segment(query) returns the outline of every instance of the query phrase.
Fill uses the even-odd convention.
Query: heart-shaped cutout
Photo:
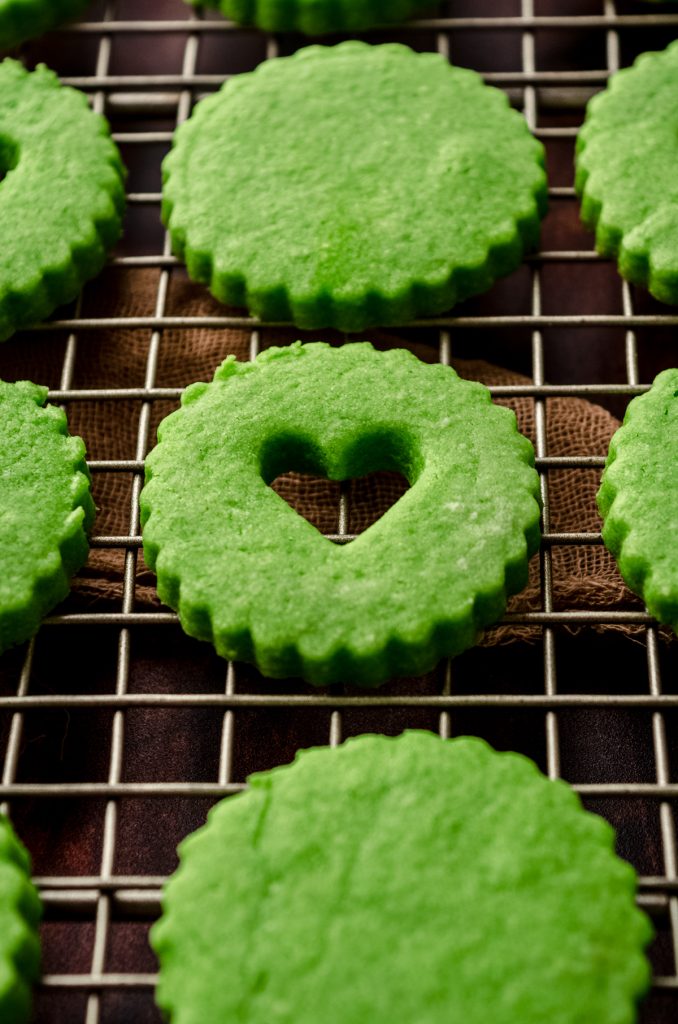
[[[401,474],[387,471],[378,471],[362,477],[340,482],[292,470],[279,476],[269,485],[298,514],[334,543],[346,544],[375,524],[392,507],[409,488],[409,483]]]
[[[293,458],[292,464],[277,462],[268,467],[268,472],[276,471],[276,478],[270,482],[271,488],[299,515],[335,544],[345,545],[368,529],[393,507],[411,485],[402,473],[387,469],[372,471],[364,475],[341,481],[330,480],[314,460],[314,452],[310,451]]]

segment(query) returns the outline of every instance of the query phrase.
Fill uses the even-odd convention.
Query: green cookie
[[[0,0],[0,49],[4,50],[12,48],[22,42],[35,37],[51,29],[62,22],[78,16],[88,4],[90,0]]]
[[[634,399],[628,406],[623,425],[612,439],[598,497],[599,511],[604,521],[603,540],[618,562],[620,571],[628,586],[642,597],[650,613],[661,622],[669,624],[678,631],[678,370],[669,368],[658,376],[649,392]]]
[[[25,1024],[30,1017],[31,999],[31,985],[38,979],[40,968],[40,950],[38,926],[41,915],[41,906],[37,892],[30,879],[30,859],[27,852],[14,833],[8,819],[0,814],[0,1021],[4,1024]]]
[[[26,382],[8,384],[0,381],[0,589],[0,651],[29,637],[37,630],[42,617],[68,594],[70,576],[86,561],[88,553],[86,533],[94,519],[94,505],[90,494],[84,444],[80,438],[68,436],[65,414],[58,408],[44,405],[48,389]]]
[[[459,379],[449,367],[421,363],[405,349],[379,353],[365,342],[334,348],[321,343],[266,350],[252,363],[237,363],[232,356],[217,370],[213,384],[195,384],[185,392],[182,409],[165,419],[158,430],[159,444],[149,457],[141,505],[145,559],[157,573],[161,600],[178,610],[183,628],[192,636],[213,642],[220,656],[254,662],[267,677],[299,676],[320,685],[341,680],[370,686],[394,675],[418,674],[476,642],[479,631],[502,615],[508,594],[520,590],[527,582],[527,560],[539,544],[538,481],[530,442],[518,433],[513,412],[493,405],[486,387]],[[266,485],[287,470],[310,472],[338,481],[382,469],[399,470],[413,486],[380,520],[347,546],[334,545]]]
[[[106,120],[89,109],[86,95],[60,85],[55,74],[42,65],[30,74],[18,62],[7,59],[0,64],[0,175],[5,174],[0,186],[0,340],[6,339],[16,330],[46,318],[56,307],[75,298],[84,282],[97,274],[104,265],[106,254],[120,234],[124,203],[123,170],[118,150],[111,139]]]
[[[632,1024],[636,1000],[648,989],[650,970],[642,951],[652,936],[651,924],[634,903],[636,880],[632,867],[614,855],[614,832],[607,822],[583,810],[576,795],[564,783],[548,781],[530,760],[513,753],[497,753],[475,737],[444,741],[429,732],[408,732],[396,739],[366,735],[338,747],[301,751],[293,764],[251,777],[249,791],[217,804],[206,825],[181,845],[179,869],[165,891],[163,916],[150,936],[161,963],[157,1002],[175,1024],[453,1024]]]
[[[517,267],[526,249],[536,245],[547,193],[542,149],[503,92],[485,86],[477,73],[451,66],[437,53],[418,54],[399,45],[375,46],[352,40],[334,48],[308,47],[292,57],[265,62],[253,72],[232,78],[220,92],[198,104],[192,117],[177,130],[173,148],[163,164],[163,213],[176,254],[186,261],[190,277],[207,284],[218,299],[232,306],[245,306],[266,321],[291,321],[301,328],[335,327],[354,332],[371,325],[403,323],[416,317],[443,312]]]
[[[310,36],[334,32],[360,32],[372,26],[403,22],[420,11],[431,11],[435,6],[434,0],[203,0],[187,0],[196,7],[209,6],[216,7],[228,18],[242,24],[253,24],[266,31],[298,31]]]
[[[617,257],[620,273],[631,282],[644,286],[658,299],[667,303],[678,303],[678,64],[678,44],[677,40],[663,52],[642,54],[632,67],[618,72],[610,81],[608,88],[589,103],[586,119],[577,139],[576,188],[582,199],[582,216],[585,223],[596,231],[596,247],[603,255]]]

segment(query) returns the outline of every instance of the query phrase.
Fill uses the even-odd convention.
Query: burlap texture
[[[615,609],[635,600],[624,585],[611,557],[601,545],[565,545],[552,548],[554,608]],[[149,330],[118,329],[104,332],[86,332],[79,338],[73,386],[79,388],[120,388],[144,386],[150,339]],[[195,380],[210,380],[216,366],[230,353],[246,360],[251,340],[247,330],[198,329],[165,331],[161,341],[155,384],[160,387],[182,387]],[[128,459],[138,456],[140,401],[112,400],[70,402],[69,419],[71,429],[84,437],[91,460]],[[561,456],[604,455],[619,422],[603,408],[580,399],[556,398],[547,400],[548,454]],[[119,317],[151,315],[155,309],[159,272],[154,270],[109,270],[88,291],[84,313]],[[588,470],[549,471],[551,531],[597,531],[601,527],[595,504],[600,472]],[[123,549],[93,549],[88,564],[75,581],[72,602],[78,606],[119,608],[123,591]],[[288,501],[323,532],[335,532],[338,526],[338,484],[289,474],[276,485]],[[95,473],[93,490],[99,511],[94,532],[99,535],[124,535],[139,528],[130,522],[131,473]],[[359,532],[377,519],[402,493],[406,484],[397,474],[379,473],[351,484],[349,532]],[[64,345],[42,335],[3,361],[4,370],[40,381],[58,382]],[[172,274],[165,312],[174,315],[218,315],[224,312],[202,287],[189,282],[182,270]],[[460,376],[493,385],[530,383],[529,379],[486,362],[451,359]],[[529,587],[510,602],[510,611],[542,609],[539,558],[531,562]],[[368,336],[380,348],[404,345],[425,361],[436,360],[438,353],[430,344],[412,342],[381,331]],[[138,554],[135,608],[159,605],[153,578]],[[529,397],[499,400],[515,410],[522,433],[535,440],[534,401]],[[505,626],[488,632],[484,642],[494,644],[532,636],[530,628]],[[154,444],[157,423],[178,403],[164,400],[153,402],[149,443]],[[262,330],[260,346],[288,343],[297,332]]]

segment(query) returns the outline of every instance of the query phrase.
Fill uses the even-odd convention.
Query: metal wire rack
[[[544,510],[540,610],[506,615],[505,624],[536,628],[540,642],[473,651],[428,677],[363,694],[345,687],[322,693],[296,684],[269,686],[251,670],[223,664],[181,634],[174,614],[134,606],[140,537],[138,499],[157,406],[178,402],[182,387],[159,385],[158,368],[169,333],[213,329],[249,331],[252,357],[272,327],[243,315],[184,315],[169,302],[173,276],[182,273],[159,229],[159,158],[196,100],[238,72],[304,43],[246,32],[209,13],[197,14],[178,0],[114,0],[94,6],[88,18],[25,50],[28,61],[43,57],[91,98],[94,109],[107,114],[130,166],[147,169],[130,177],[128,234],[110,264],[126,272],[157,271],[153,312],[145,315],[88,311],[87,288],[72,313],[40,326],[62,356],[49,398],[72,409],[77,403],[136,403],[135,448],[119,459],[91,457],[94,476],[125,474],[130,478],[128,531],[121,535],[97,533],[92,548],[120,551],[121,599],[118,605],[59,610],[26,649],[5,655],[0,664],[0,794],[31,849],[45,906],[45,974],[35,1000],[38,1022],[158,1021],[152,998],[156,967],[146,945],[147,929],[159,912],[160,888],[173,865],[176,841],[200,824],[214,799],[241,790],[247,771],[272,766],[311,742],[334,744],[359,731],[398,732],[409,725],[437,729],[442,736],[471,731],[534,756],[551,775],[568,777],[589,807],[608,816],[618,828],[620,849],[640,870],[640,902],[655,918],[654,987],[640,1015],[645,1024],[675,1020],[678,1013],[678,852],[674,816],[676,798],[676,648],[641,607],[560,609],[554,600],[553,550],[557,546],[601,544],[599,532],[557,532],[551,525],[549,478],[553,472],[603,467],[603,451],[562,457],[549,453],[548,399],[589,398],[621,412],[627,400],[646,389],[655,371],[676,363],[677,314],[635,294],[593,250],[590,238],[576,227],[576,206],[570,181],[553,177],[550,192],[556,215],[544,249],[530,258],[526,309],[506,308],[482,297],[462,312],[408,326],[404,337],[418,331],[443,363],[466,347],[479,356],[496,352],[489,334],[505,346],[506,358],[530,363],[531,384],[496,386],[496,397],[526,396],[534,400],[537,456]],[[678,9],[612,1],[450,0],[439,16],[366,37],[398,39],[479,67],[488,81],[506,89],[559,166],[567,165],[585,103],[613,72],[644,49],[659,48],[678,35]],[[138,332],[149,338],[143,384],[78,386],[78,366],[89,359],[98,338],[109,332]],[[349,490],[341,488],[334,540],[350,541]],[[7,351],[21,364],[21,338],[0,353],[0,376]],[[604,625],[637,627],[633,636],[596,631]],[[589,276],[598,281],[580,304],[579,292]],[[571,354],[567,365],[556,355],[564,346]]]

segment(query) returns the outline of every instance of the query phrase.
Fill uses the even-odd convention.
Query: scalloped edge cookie
[[[32,984],[37,981],[40,971],[40,945],[38,926],[41,916],[41,904],[37,891],[30,878],[31,871],[30,856],[15,834],[8,819],[0,814],[0,1018],[4,1024],[26,1024],[30,1017]]]
[[[61,84],[56,75],[42,64],[31,73],[18,62],[7,57],[0,65],[0,160],[5,176],[0,186],[0,236],[5,254],[0,271],[0,342],[19,330],[43,320],[58,307],[75,299],[86,281],[96,276],[105,264],[107,253],[120,236],[125,202],[123,165],[106,119],[90,110],[85,94]]]
[[[230,1019],[255,1024],[316,1024],[320,1022],[466,1024],[631,1024],[636,1003],[650,985],[650,966],[643,952],[654,931],[647,916],[634,904],[637,880],[633,868],[614,853],[614,831],[608,822],[584,810],[576,793],[562,781],[549,781],[531,760],[512,752],[497,753],[482,740],[470,737],[443,740],[431,733],[411,730],[395,738],[364,734],[339,746],[298,751],[294,763],[250,776],[248,791],[219,802],[209,813],[207,824],[180,844],[180,866],[164,890],[162,919],[152,927],[151,942],[161,963],[156,1000],[173,1024],[218,1024]]]
[[[11,577],[11,567],[14,563],[24,524],[20,517],[23,512],[14,505],[11,509],[0,509],[8,532],[4,538],[0,535],[0,632],[0,652],[27,639],[36,632],[44,615],[68,595],[70,587],[69,579],[87,560],[89,548],[87,534],[94,520],[95,509],[90,490],[90,476],[85,460],[85,447],[81,438],[68,434],[66,414],[56,406],[45,406],[48,389],[26,381],[10,384],[0,381],[0,426],[7,412],[6,403],[10,403],[11,420],[2,427],[6,437],[12,428],[19,437],[19,447],[26,446],[23,455],[6,465],[0,452],[0,476],[26,477],[31,471],[31,462],[42,460],[41,439],[45,437],[56,438],[62,453],[63,469],[62,487],[68,495],[69,512],[52,544],[42,552],[39,562],[29,565],[20,580]],[[48,502],[50,495],[41,493],[39,468],[29,480],[35,501]],[[13,588],[7,592],[9,579]],[[22,514],[31,515],[28,508]]]
[[[380,352],[364,341],[333,348],[322,342],[267,349],[251,364],[226,359],[210,384],[194,384],[184,392],[181,408],[161,422],[158,443],[146,461],[146,483],[140,499],[145,561],[157,573],[159,597],[177,612],[187,634],[213,643],[220,656],[254,663],[268,677],[300,676],[319,686],[342,680],[371,687],[394,675],[418,675],[476,642],[479,632],[502,616],[508,596],[526,585],[528,559],[539,546],[539,486],[531,443],[518,432],[514,412],[493,404],[487,388],[459,378],[451,367],[423,363],[405,349]],[[342,480],[380,469],[395,469],[411,480],[411,489],[377,522],[348,545],[336,546],[286,504],[267,484],[290,469]]]
[[[678,633],[678,462],[678,369],[668,369],[657,376],[649,392],[634,398],[628,405],[623,424],[612,438],[598,496],[598,506],[603,522],[603,540],[617,561],[620,572],[630,589],[642,597],[650,613],[661,623],[668,624]]]
[[[649,199],[645,188],[649,172],[643,152],[628,134],[634,126],[647,123],[654,129],[660,144],[669,140],[674,152],[663,153],[667,174],[672,174],[678,157],[678,117],[673,124],[657,121],[654,112],[657,91],[664,88],[669,96],[678,95],[678,43],[677,39],[664,50],[640,54],[632,66],[616,72],[610,79],[607,87],[588,103],[585,121],[577,137],[575,187],[581,201],[581,221],[596,234],[596,248],[602,255],[616,259],[620,275],[634,284],[644,287],[660,302],[678,305],[678,192],[674,189],[661,199],[654,195]],[[624,206],[637,191],[634,200],[640,213],[630,218]],[[600,176],[609,176],[616,166],[617,172],[613,187]]]
[[[219,92],[197,104],[190,118],[177,129],[171,151],[164,160],[162,215],[176,255],[185,262],[191,279],[207,285],[214,296],[228,306],[245,307],[264,321],[290,322],[305,330],[332,327],[354,333],[371,326],[400,324],[447,311],[463,299],[483,291],[519,266],[526,252],[537,245],[548,199],[543,148],[530,132],[523,116],[510,108],[506,94],[485,84],[476,72],[452,66],[438,53],[417,53],[399,44],[372,45],[354,39],[333,47],[309,46],[288,57],[264,62],[255,71],[233,77]],[[314,160],[292,173],[308,149],[308,131],[284,152],[277,148],[268,160],[269,128],[251,160],[238,145],[239,130],[245,139],[258,138],[250,110],[259,111],[275,125],[302,124],[299,100],[280,110],[292,82],[306,104],[304,118],[315,104],[329,104],[331,119],[346,118],[343,94],[354,97],[352,112],[358,125],[364,104],[356,114],[357,95],[383,104],[383,90],[408,89],[408,97],[420,95],[422,132],[429,139],[430,109],[455,104],[466,111],[473,102],[478,108],[474,123],[450,121],[446,133],[436,130],[426,171],[414,154],[393,181],[383,167],[385,137],[376,151],[344,140],[327,173]],[[234,197],[244,181],[247,187],[223,230],[208,212],[220,187]],[[397,112],[383,134],[400,140]],[[350,188],[360,188],[360,210],[353,200],[342,203]],[[466,182],[469,203],[458,202],[459,182]],[[408,201],[412,208],[410,227],[400,211]],[[446,224],[433,237],[423,224]],[[372,183],[372,216],[363,192]],[[412,140],[407,151],[418,155],[422,141]],[[480,190],[484,205],[468,213]],[[331,97],[317,80],[337,85]],[[253,195],[251,183],[256,182],[266,202]],[[319,108],[312,113],[314,124],[323,116]],[[361,159],[367,162],[363,181]],[[295,183],[304,182],[303,196]],[[345,156],[353,144],[357,153]]]

